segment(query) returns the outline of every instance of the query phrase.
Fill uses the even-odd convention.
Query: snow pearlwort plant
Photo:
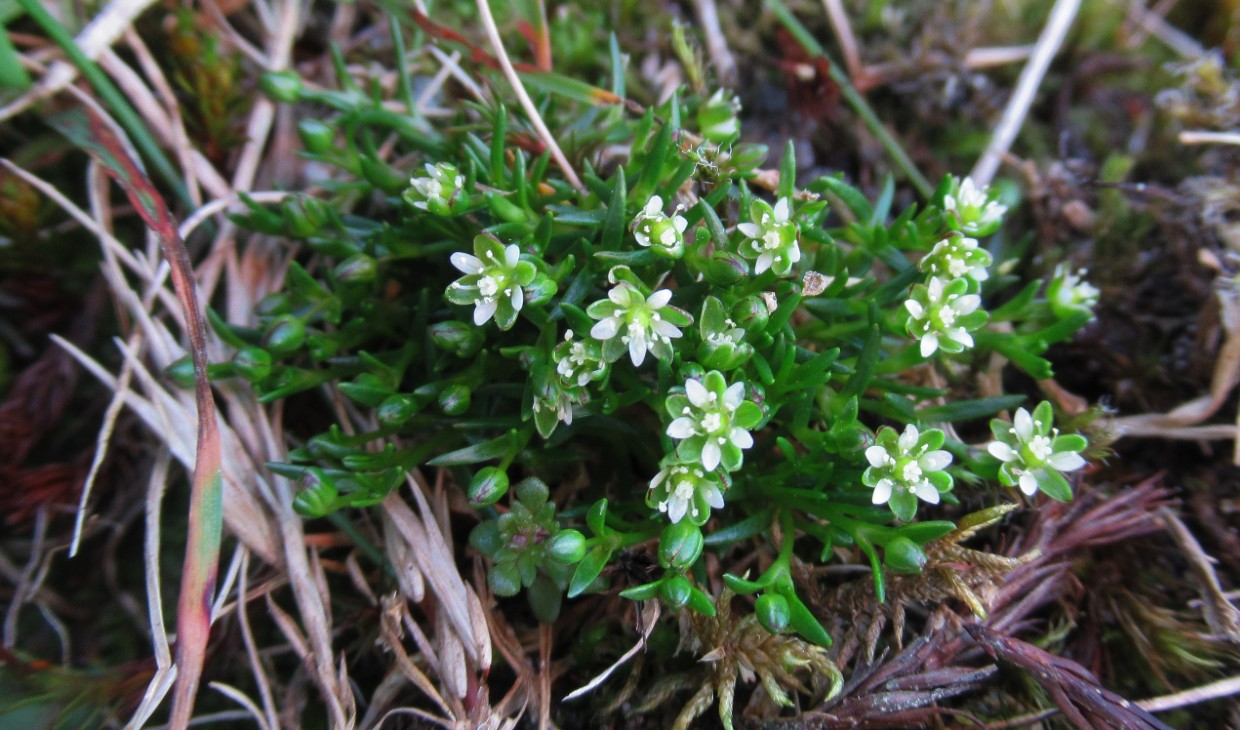
[[[261,302],[254,327],[217,327],[236,355],[216,375],[245,377],[265,402],[332,389],[354,422],[308,431],[277,472],[300,483],[295,505],[308,519],[380,503],[414,468],[443,474],[478,511],[470,544],[490,562],[490,590],[501,598],[524,592],[538,621],[555,621],[563,602],[617,589],[628,598],[713,616],[718,598],[708,587],[708,563],[732,592],[753,596],[759,625],[823,647],[831,640],[805,596],[816,566],[848,554],[870,562],[875,592],[883,597],[887,571],[917,572],[925,562],[925,545],[951,532],[942,503],[987,495],[987,481],[1067,500],[1086,440],[1054,429],[1049,403],[1026,412],[1022,396],[972,393],[979,368],[1012,367],[1037,380],[1052,376],[1045,349],[1085,324],[1097,292],[1062,269],[1048,287],[990,272],[992,240],[1008,209],[968,179],[946,178],[930,198],[900,211],[890,207],[904,197],[856,188],[835,175],[801,181],[791,145],[771,170],[763,147],[736,141],[742,131],[729,95],[682,94],[641,114],[621,105],[583,108],[566,99],[544,105],[552,129],[569,129],[582,186],[572,185],[548,155],[531,153],[525,119],[502,107],[471,106],[468,123],[395,125],[389,106],[362,93],[314,91],[304,101],[331,101],[323,124],[347,129],[351,139],[389,139],[394,153],[382,160],[365,144],[336,149],[317,144],[307,153],[341,178],[322,196],[272,210],[255,204],[238,221],[266,233],[296,237],[311,255],[289,267],[284,292]],[[616,566],[635,557],[654,567],[635,584]],[[992,418],[994,442],[961,442]],[[762,554],[758,576],[743,556]]]

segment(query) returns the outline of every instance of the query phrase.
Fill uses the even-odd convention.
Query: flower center
[[[479,293],[484,297],[489,299],[495,295],[499,290],[500,284],[496,277],[488,275],[480,278],[477,285]]]
[[[701,420],[702,428],[708,433],[715,433],[722,429],[723,423],[722,415],[718,413],[707,413]]]
[[[1029,442],[1028,447],[1030,454],[1040,462],[1044,462],[1052,453],[1052,446],[1051,441],[1047,436],[1037,435]]]
[[[774,250],[779,248],[782,242],[778,231],[774,230],[770,230],[763,234],[764,249],[769,250]]]
[[[910,461],[903,466],[901,473],[903,481],[909,484],[914,484],[921,481],[923,473],[920,467],[917,463]]]
[[[678,483],[674,492],[674,497],[679,501],[688,501],[694,496],[695,488],[694,483],[688,480],[683,480]]]

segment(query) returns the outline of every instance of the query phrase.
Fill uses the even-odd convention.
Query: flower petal
[[[750,239],[757,239],[761,237],[762,233],[762,229],[757,224],[750,222],[744,222],[737,225],[737,230]]]
[[[682,333],[679,328],[665,320],[655,320],[651,322],[651,328],[656,334],[666,338],[672,339],[681,337]]]
[[[642,212],[647,216],[654,216],[662,213],[663,203],[661,196],[657,195],[652,195]]]
[[[1046,461],[1053,468],[1062,472],[1073,471],[1082,468],[1087,463],[1079,453],[1073,452],[1061,452],[1052,454]]]
[[[921,303],[912,299],[910,299],[904,302],[904,306],[914,320],[920,320],[925,318],[925,309]]]
[[[685,386],[687,396],[691,404],[699,408],[705,408],[709,403],[709,393],[699,380],[688,379]]]
[[[987,451],[996,458],[1004,462],[1009,462],[1018,458],[1016,452],[1007,444],[1000,441],[992,441],[987,446]]]
[[[648,350],[648,345],[644,330],[637,328],[630,329],[628,347],[631,360],[635,366],[639,366],[643,363]]]
[[[514,267],[519,263],[520,249],[516,244],[511,244],[506,247],[504,252],[506,265],[510,269]]]
[[[671,290],[663,289],[655,292],[645,299],[647,306],[653,309],[660,309],[667,305],[672,295]]]
[[[616,336],[619,330],[619,320],[615,317],[608,317],[594,324],[590,332],[590,336],[597,340],[608,340]]]
[[[728,409],[734,411],[740,406],[744,399],[744,395],[745,387],[743,382],[737,382],[728,387],[724,393],[723,398],[723,402]]]
[[[722,453],[719,445],[714,439],[709,439],[703,444],[701,455],[701,462],[703,467],[708,471],[712,471],[718,467],[721,460]]]
[[[913,487],[914,492],[919,499],[931,504],[938,504],[940,501],[940,495],[937,489],[927,480],[923,480]]]
[[[729,438],[732,444],[741,449],[747,449],[752,447],[754,442],[752,436],[749,431],[738,427],[734,427],[731,432]]]
[[[781,198],[776,204],[774,208],[775,223],[785,223],[789,218],[789,198]]]
[[[956,328],[950,330],[945,333],[949,339],[967,348],[971,348],[974,344],[974,340],[970,333],[963,328]]]
[[[927,333],[921,338],[920,347],[920,353],[922,357],[927,358],[934,354],[939,346],[938,337],[933,333]]]
[[[689,438],[697,433],[696,429],[697,423],[691,418],[683,416],[674,420],[668,427],[666,432],[669,437],[676,439],[684,439]]]
[[[1038,491],[1038,481],[1036,477],[1032,472],[1027,470],[1022,473],[1019,478],[1019,486],[1021,491],[1027,495],[1032,496]]]
[[[877,445],[872,445],[865,450],[865,456],[872,467],[881,468],[887,465],[889,456],[887,451],[884,447]]]
[[[478,274],[482,272],[484,267],[480,259],[470,254],[462,252],[457,252],[450,255],[450,261],[454,267],[466,274]]]
[[[883,478],[875,486],[872,496],[872,503],[878,505],[887,503],[890,499],[893,487],[893,483],[891,479]]]
[[[924,471],[938,471],[943,469],[951,463],[952,459],[951,453],[945,450],[937,450],[926,453],[918,459],[918,463]]]
[[[716,509],[720,509],[724,507],[724,501],[723,494],[716,484],[709,480],[699,487],[700,493],[708,505]]]
[[[977,309],[981,303],[981,299],[979,295],[975,294],[968,294],[959,297],[952,302],[952,308],[960,315],[971,313]]]
[[[473,321],[476,326],[481,326],[493,316],[498,307],[498,300],[493,298],[489,300],[481,300],[475,306]]]
[[[897,444],[902,452],[909,452],[916,446],[920,436],[918,429],[912,424],[907,424],[905,429],[898,438]]]
[[[519,311],[523,306],[524,300],[524,296],[522,287],[513,284],[510,299],[513,309]]]
[[[1033,435],[1033,421],[1028,411],[1023,408],[1019,408],[1014,415],[1013,424],[1016,434],[1021,443],[1028,443],[1031,439]]]
[[[674,495],[669,497],[667,514],[672,523],[678,523],[686,514],[688,507],[688,500],[677,499]]]

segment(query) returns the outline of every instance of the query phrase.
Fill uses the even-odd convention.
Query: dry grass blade
[[[155,0],[114,0],[101,9],[74,40],[87,58],[94,60],[114,43],[142,12],[153,4]],[[0,121],[6,120],[26,110],[39,101],[49,97],[66,88],[77,77],[77,70],[70,62],[56,61],[38,83],[17,99],[0,109]]]
[[[1036,44],[1033,55],[1022,70],[1015,89],[994,132],[987,148],[972,170],[971,176],[977,185],[984,187],[991,182],[1003,155],[1009,150],[1021,127],[1053,57],[1057,52],[1079,10],[1081,0],[1057,0],[1051,11],[1048,22]]]
[[[1234,643],[1240,643],[1240,612],[1230,602],[1224,594],[1211,559],[1206,553],[1187,527],[1170,509],[1162,508],[1159,514],[1167,526],[1171,535],[1192,567],[1198,579],[1198,588],[1202,596],[1203,611],[1207,623],[1213,632],[1226,638]]]

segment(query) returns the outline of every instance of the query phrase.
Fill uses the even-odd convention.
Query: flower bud
[[[700,528],[688,520],[682,520],[668,526],[664,529],[659,542],[659,563],[663,568],[682,572],[690,568],[698,559],[703,551],[704,539]]]
[[[895,573],[916,574],[921,573],[927,561],[927,556],[921,547],[911,540],[905,537],[895,537],[887,542],[884,546],[884,565]]]
[[[166,368],[165,373],[178,387],[185,389],[193,389],[195,386],[195,374],[194,365],[190,356],[187,355],[174,362]]]
[[[531,283],[523,288],[524,306],[543,306],[553,299],[558,290],[556,282],[544,274],[538,274]]]
[[[377,276],[377,263],[374,258],[363,254],[356,254],[346,259],[336,266],[333,271],[333,277],[336,281],[346,283],[368,283],[374,281]]]
[[[682,609],[689,601],[692,595],[693,588],[688,579],[681,575],[677,575],[666,578],[663,582],[660,591],[662,597],[668,606],[674,610]]]
[[[406,187],[409,181],[402,174],[382,161],[370,155],[363,154],[358,156],[358,166],[363,178],[377,188],[388,194],[396,194],[402,192]]]
[[[570,565],[580,562],[586,553],[586,539],[582,533],[574,529],[563,529],[556,533],[546,544],[547,555],[557,562]]]
[[[471,391],[468,386],[461,384],[453,384],[443,389],[438,396],[439,407],[448,416],[459,416],[468,411],[471,403]]]
[[[740,300],[732,308],[732,320],[749,334],[765,330],[769,319],[769,311],[764,301],[758,295],[751,295]]]
[[[488,206],[492,213],[501,220],[510,223],[524,223],[529,220],[525,211],[506,197],[496,193],[487,193],[486,198]]]
[[[705,272],[705,279],[716,286],[725,287],[734,285],[744,280],[749,274],[749,267],[746,261],[737,254],[724,251],[716,251],[709,260]]]
[[[300,121],[297,126],[297,131],[303,145],[309,152],[318,155],[328,156],[336,152],[335,139],[336,133],[333,127],[317,119],[307,118]]]
[[[271,355],[264,349],[252,346],[243,348],[234,355],[233,365],[237,373],[250,382],[257,382],[265,379],[270,376],[273,368]]]
[[[418,401],[410,395],[397,393],[389,396],[381,402],[376,411],[376,415],[380,423],[385,426],[398,426],[404,423],[414,416],[420,409]]]
[[[484,467],[475,474],[468,489],[467,493],[470,504],[477,508],[489,506],[501,499],[509,489],[509,480],[507,474],[502,470],[496,467]]]
[[[295,238],[307,238],[318,232],[329,219],[328,209],[322,202],[310,196],[304,195],[295,195],[284,198],[280,204],[281,211],[288,235]]]
[[[302,489],[295,495],[293,505],[296,512],[304,517],[315,518],[324,516],[335,510],[335,503],[339,494],[335,484],[318,469],[308,469],[302,479]]]
[[[303,87],[302,81],[296,72],[289,70],[265,73],[260,78],[260,87],[267,96],[276,101],[283,103],[294,103],[298,101]]]
[[[755,614],[760,624],[769,631],[774,634],[782,633],[788,626],[791,615],[789,604],[785,597],[777,593],[764,593],[755,601]]]
[[[446,321],[431,325],[428,329],[433,342],[439,348],[460,358],[470,358],[479,351],[483,343],[482,329],[460,321]]]

